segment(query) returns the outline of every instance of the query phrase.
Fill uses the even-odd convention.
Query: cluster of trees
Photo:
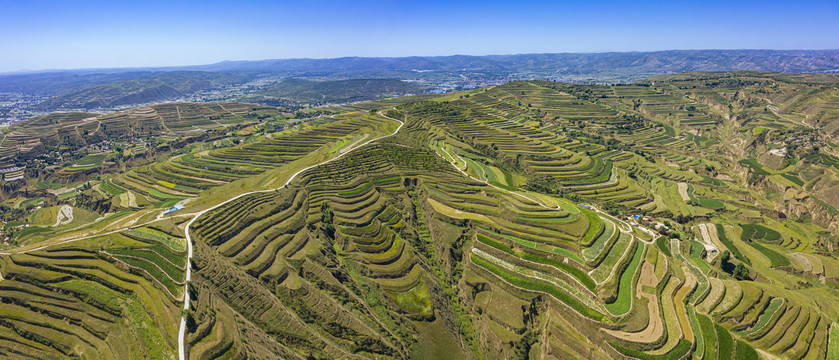
[[[635,130],[644,128],[647,124],[647,120],[639,116],[632,114],[625,114],[620,117],[620,124],[615,125],[617,133],[622,134],[628,134]]]
[[[495,143],[487,144],[476,142],[472,139],[467,139],[470,145],[482,155],[489,159],[495,159],[495,165],[496,165],[505,170],[513,172],[522,172],[522,157],[520,154],[514,157],[510,157],[502,151],[499,151],[498,147]]]
[[[4,222],[17,221],[23,219],[27,215],[27,211],[21,208],[14,208],[9,206],[5,204],[0,204],[0,219]]]
[[[721,255],[720,260],[720,264],[723,270],[731,272],[734,277],[739,280],[750,280],[749,270],[742,262],[738,262],[735,267],[730,261],[731,255],[729,251],[725,250]]]
[[[631,145],[624,143],[617,139],[612,137],[608,137],[596,134],[593,134],[583,131],[572,130],[568,131],[568,135],[579,140],[581,139],[586,142],[604,146],[608,150],[612,150],[631,151]]]

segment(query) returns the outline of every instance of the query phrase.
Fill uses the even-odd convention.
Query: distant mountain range
[[[327,59],[291,59],[248,61],[227,61],[208,65],[156,68],[62,70],[56,71],[0,75],[0,92],[39,97],[39,101],[30,105],[33,110],[44,111],[74,109],[91,109],[174,100],[190,97],[194,100],[234,100],[256,95],[275,95],[291,101],[307,101],[315,99],[319,103],[351,99],[361,89],[382,95],[390,93],[387,89],[370,89],[371,85],[386,85],[381,83],[358,82],[326,87],[320,94],[315,86],[275,86],[280,80],[291,78],[314,80],[381,79],[416,81],[427,86],[450,82],[465,84],[471,81],[517,79],[554,79],[562,81],[593,83],[610,83],[629,82],[654,76],[693,71],[756,70],[778,72],[839,72],[839,50],[674,50],[651,52],[569,53],[471,56],[462,55],[429,57],[350,57]],[[207,91],[216,91],[214,98],[193,98]],[[274,88],[298,89],[307,93],[299,94],[290,91],[270,91]],[[258,81],[271,79],[267,85]],[[346,87],[353,84],[367,88]],[[335,93],[343,88],[348,93]]]
[[[47,110],[52,109],[72,108],[77,109],[106,108],[115,106],[159,102],[188,96],[195,93],[241,82],[248,78],[226,73],[174,71],[176,72],[157,72],[146,74],[139,78],[96,85],[91,85],[74,88],[69,88],[67,92],[62,92],[39,104],[39,108]]]
[[[249,61],[227,61],[209,65],[188,67],[182,69],[204,71],[283,72],[295,73],[299,76],[307,73],[328,74],[350,74],[373,71],[388,72],[409,72],[418,70],[459,72],[480,71],[495,71],[513,73],[533,72],[545,75],[559,75],[573,73],[606,73],[614,71],[641,74],[661,74],[691,71],[758,70],[778,72],[839,72],[839,50],[673,50],[653,52],[564,53],[470,56],[461,55],[430,57],[349,57],[329,59],[292,59]]]

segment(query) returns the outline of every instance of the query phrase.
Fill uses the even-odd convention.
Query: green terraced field
[[[839,93],[831,83],[800,83],[778,74],[752,72],[684,73],[627,84],[589,85],[544,81],[517,81],[451,94],[404,97],[298,112],[323,116],[292,120],[287,109],[244,104],[164,103],[110,114],[69,113],[32,119],[32,128],[60,132],[59,122],[118,141],[121,151],[79,153],[20,188],[3,188],[3,235],[9,238],[0,250],[0,357],[175,359],[183,341],[186,358],[381,359],[401,358],[694,359],[832,359],[837,355],[836,298],[839,200],[832,190],[839,181],[833,139]],[[131,143],[129,135],[141,130],[162,139]],[[56,143],[68,149],[75,135],[57,135]],[[20,133],[21,143],[35,144],[33,132]],[[796,150],[784,156],[769,153],[784,148]]]

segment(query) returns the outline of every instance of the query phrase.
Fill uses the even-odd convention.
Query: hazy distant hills
[[[393,79],[358,79],[323,81],[313,81],[301,79],[287,79],[245,98],[254,101],[264,101],[268,99],[282,99],[294,102],[311,104],[332,103],[345,103],[370,100],[409,94],[416,94],[424,92],[429,87]]]
[[[470,56],[461,55],[432,57],[350,57],[327,59],[291,59],[248,61],[227,61],[209,65],[138,69],[95,69],[0,75],[0,93],[11,93],[42,98],[36,103],[30,104],[31,109],[39,111],[108,108],[116,106],[175,100],[214,90],[222,95],[212,98],[192,98],[198,101],[280,98],[289,101],[322,103],[327,99],[333,102],[362,100],[402,93],[414,92],[419,89],[405,83],[404,89],[391,89],[396,83],[347,82],[342,84],[334,83],[324,86],[281,83],[281,79],[294,78],[316,80],[376,79],[413,80],[432,86],[446,82],[461,83],[511,79],[554,79],[562,81],[601,83],[629,82],[655,76],[692,71],[758,70],[762,71],[811,73],[818,72],[839,72],[839,50],[675,50],[654,52],[570,53]],[[263,84],[252,85],[254,80],[271,79],[267,87]],[[359,99],[359,91],[369,95]]]
[[[66,108],[75,109],[105,108],[116,106],[166,101],[190,95],[200,91],[213,89],[243,81],[245,77],[224,73],[196,72],[158,72],[149,74],[140,79],[120,81],[96,85],[83,86],[77,89],[70,89],[41,103],[38,107],[45,110],[50,110]]]
[[[372,70],[397,72],[422,70],[437,71],[503,71],[511,73],[534,71],[544,75],[560,75],[564,73],[608,72],[612,71],[640,74],[654,73],[661,74],[691,71],[756,70],[780,72],[831,72],[839,70],[839,50],[673,50],[653,52],[564,53],[472,56],[459,55],[434,57],[403,57],[389,58],[349,57],[329,59],[295,59],[248,61],[228,61],[209,65],[188,67],[193,70],[214,71],[307,72],[316,72],[326,74],[363,72]]]
[[[229,73],[178,70],[173,68],[165,71],[157,69],[156,70],[116,69],[70,70],[54,70],[46,72],[0,75],[0,92],[9,93],[18,93],[39,96],[50,96],[63,95],[73,91],[85,90],[90,87],[98,85],[112,84],[116,85],[121,82],[147,80],[151,80],[161,83],[177,83],[190,80],[198,80],[219,83],[227,83],[243,81],[242,77]],[[151,81],[146,83],[152,85]]]

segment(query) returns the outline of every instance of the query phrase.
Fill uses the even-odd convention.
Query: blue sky
[[[157,66],[204,64],[227,60],[252,60],[278,58],[323,58],[347,56],[422,56],[464,54],[470,55],[563,52],[641,51],[677,49],[839,49],[839,1],[574,1],[308,1],[94,1],[18,1],[0,0],[0,70]]]

